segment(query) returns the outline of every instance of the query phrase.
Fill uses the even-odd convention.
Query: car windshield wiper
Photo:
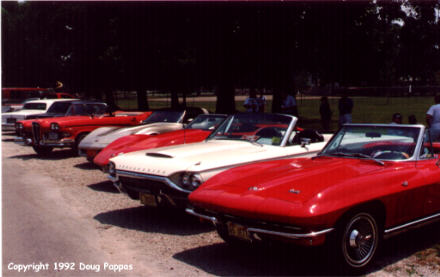
[[[334,152],[336,153],[331,153],[331,155],[337,156],[352,157],[356,157],[368,159],[373,161],[381,165],[385,165],[384,164],[383,162],[372,157],[366,154],[360,153],[350,153],[338,152]]]
[[[365,158],[373,161],[381,165],[384,165],[384,162],[380,160],[376,159],[369,155],[361,153],[353,153],[352,155],[355,157]]]

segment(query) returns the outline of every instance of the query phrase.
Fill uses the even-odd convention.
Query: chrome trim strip
[[[334,228],[330,228],[318,231],[313,231],[309,233],[301,234],[296,233],[291,233],[272,231],[264,229],[256,228],[247,228],[247,231],[251,233],[259,233],[278,236],[287,238],[292,239],[304,239],[316,237],[330,232],[334,230]],[[201,214],[196,212],[192,209],[188,208],[184,210],[189,214],[205,219],[211,221],[214,225],[219,223],[218,219],[215,217],[213,217]]]
[[[116,175],[124,176],[129,177],[133,177],[141,179],[145,179],[154,181],[158,181],[163,183],[171,188],[184,193],[190,194],[193,191],[186,190],[173,183],[173,182],[166,177],[153,175],[139,173],[120,170],[116,170]]]
[[[192,209],[188,208],[184,210],[189,214],[204,219],[211,221],[211,222],[215,225],[219,223],[219,222],[216,217],[207,216],[196,212]]]
[[[260,233],[278,236],[287,238],[292,239],[300,239],[311,238],[328,233],[334,230],[334,228],[330,228],[318,231],[313,231],[309,233],[303,234],[299,234],[280,232],[267,230],[263,229],[255,228],[247,228],[248,232],[256,233]]]
[[[391,228],[384,231],[385,234],[387,234],[398,231],[402,229],[428,221],[436,218],[440,218],[440,213],[437,213],[430,216],[413,221],[407,223]]]

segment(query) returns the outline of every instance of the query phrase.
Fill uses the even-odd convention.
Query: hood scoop
[[[156,153],[146,153],[146,157],[147,156],[162,158],[174,158],[171,156],[166,154]]]

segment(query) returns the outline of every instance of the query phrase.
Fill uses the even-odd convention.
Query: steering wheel
[[[411,157],[405,152],[389,150],[384,150],[382,151],[380,150],[374,153],[373,153],[372,157],[378,159],[400,160],[408,159]]]

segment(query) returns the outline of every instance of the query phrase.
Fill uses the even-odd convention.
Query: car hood
[[[178,130],[154,136],[139,134],[125,136],[114,141],[104,148],[94,159],[94,163],[103,166],[107,164],[109,159],[121,153],[126,153],[160,147],[178,144],[191,143],[205,139],[211,132],[197,129],[189,129],[187,130]]]
[[[320,203],[316,200],[323,199],[329,194],[332,194],[336,188],[350,195],[360,194],[356,189],[356,185],[367,175],[382,174],[387,170],[391,170],[392,165],[380,166],[373,161],[345,158],[318,157],[320,158],[303,158],[279,160],[248,165],[231,169],[215,176],[206,182],[190,195],[190,200],[194,205],[226,213],[230,213],[238,216],[263,217],[268,219],[284,221],[293,216],[307,217],[309,213],[315,213],[313,204]]]
[[[180,123],[153,123],[151,124],[134,126],[132,127],[102,127],[97,129],[93,131],[82,140],[79,147],[85,149],[101,149],[105,147],[117,139],[126,136],[136,134],[152,135],[159,134],[163,132],[167,132],[180,129],[184,126]]]
[[[142,173],[152,173],[163,176],[169,176],[177,172],[185,171],[200,172],[225,170],[230,167],[257,161],[268,160],[277,158],[292,157],[296,155],[301,155],[320,150],[324,145],[324,143],[315,143],[308,146],[309,152],[304,148],[300,146],[295,146],[283,147],[267,145],[259,145],[251,143],[247,141],[225,140],[208,140],[203,142],[159,148],[128,153],[112,159],[116,164],[116,169],[135,171]]]

